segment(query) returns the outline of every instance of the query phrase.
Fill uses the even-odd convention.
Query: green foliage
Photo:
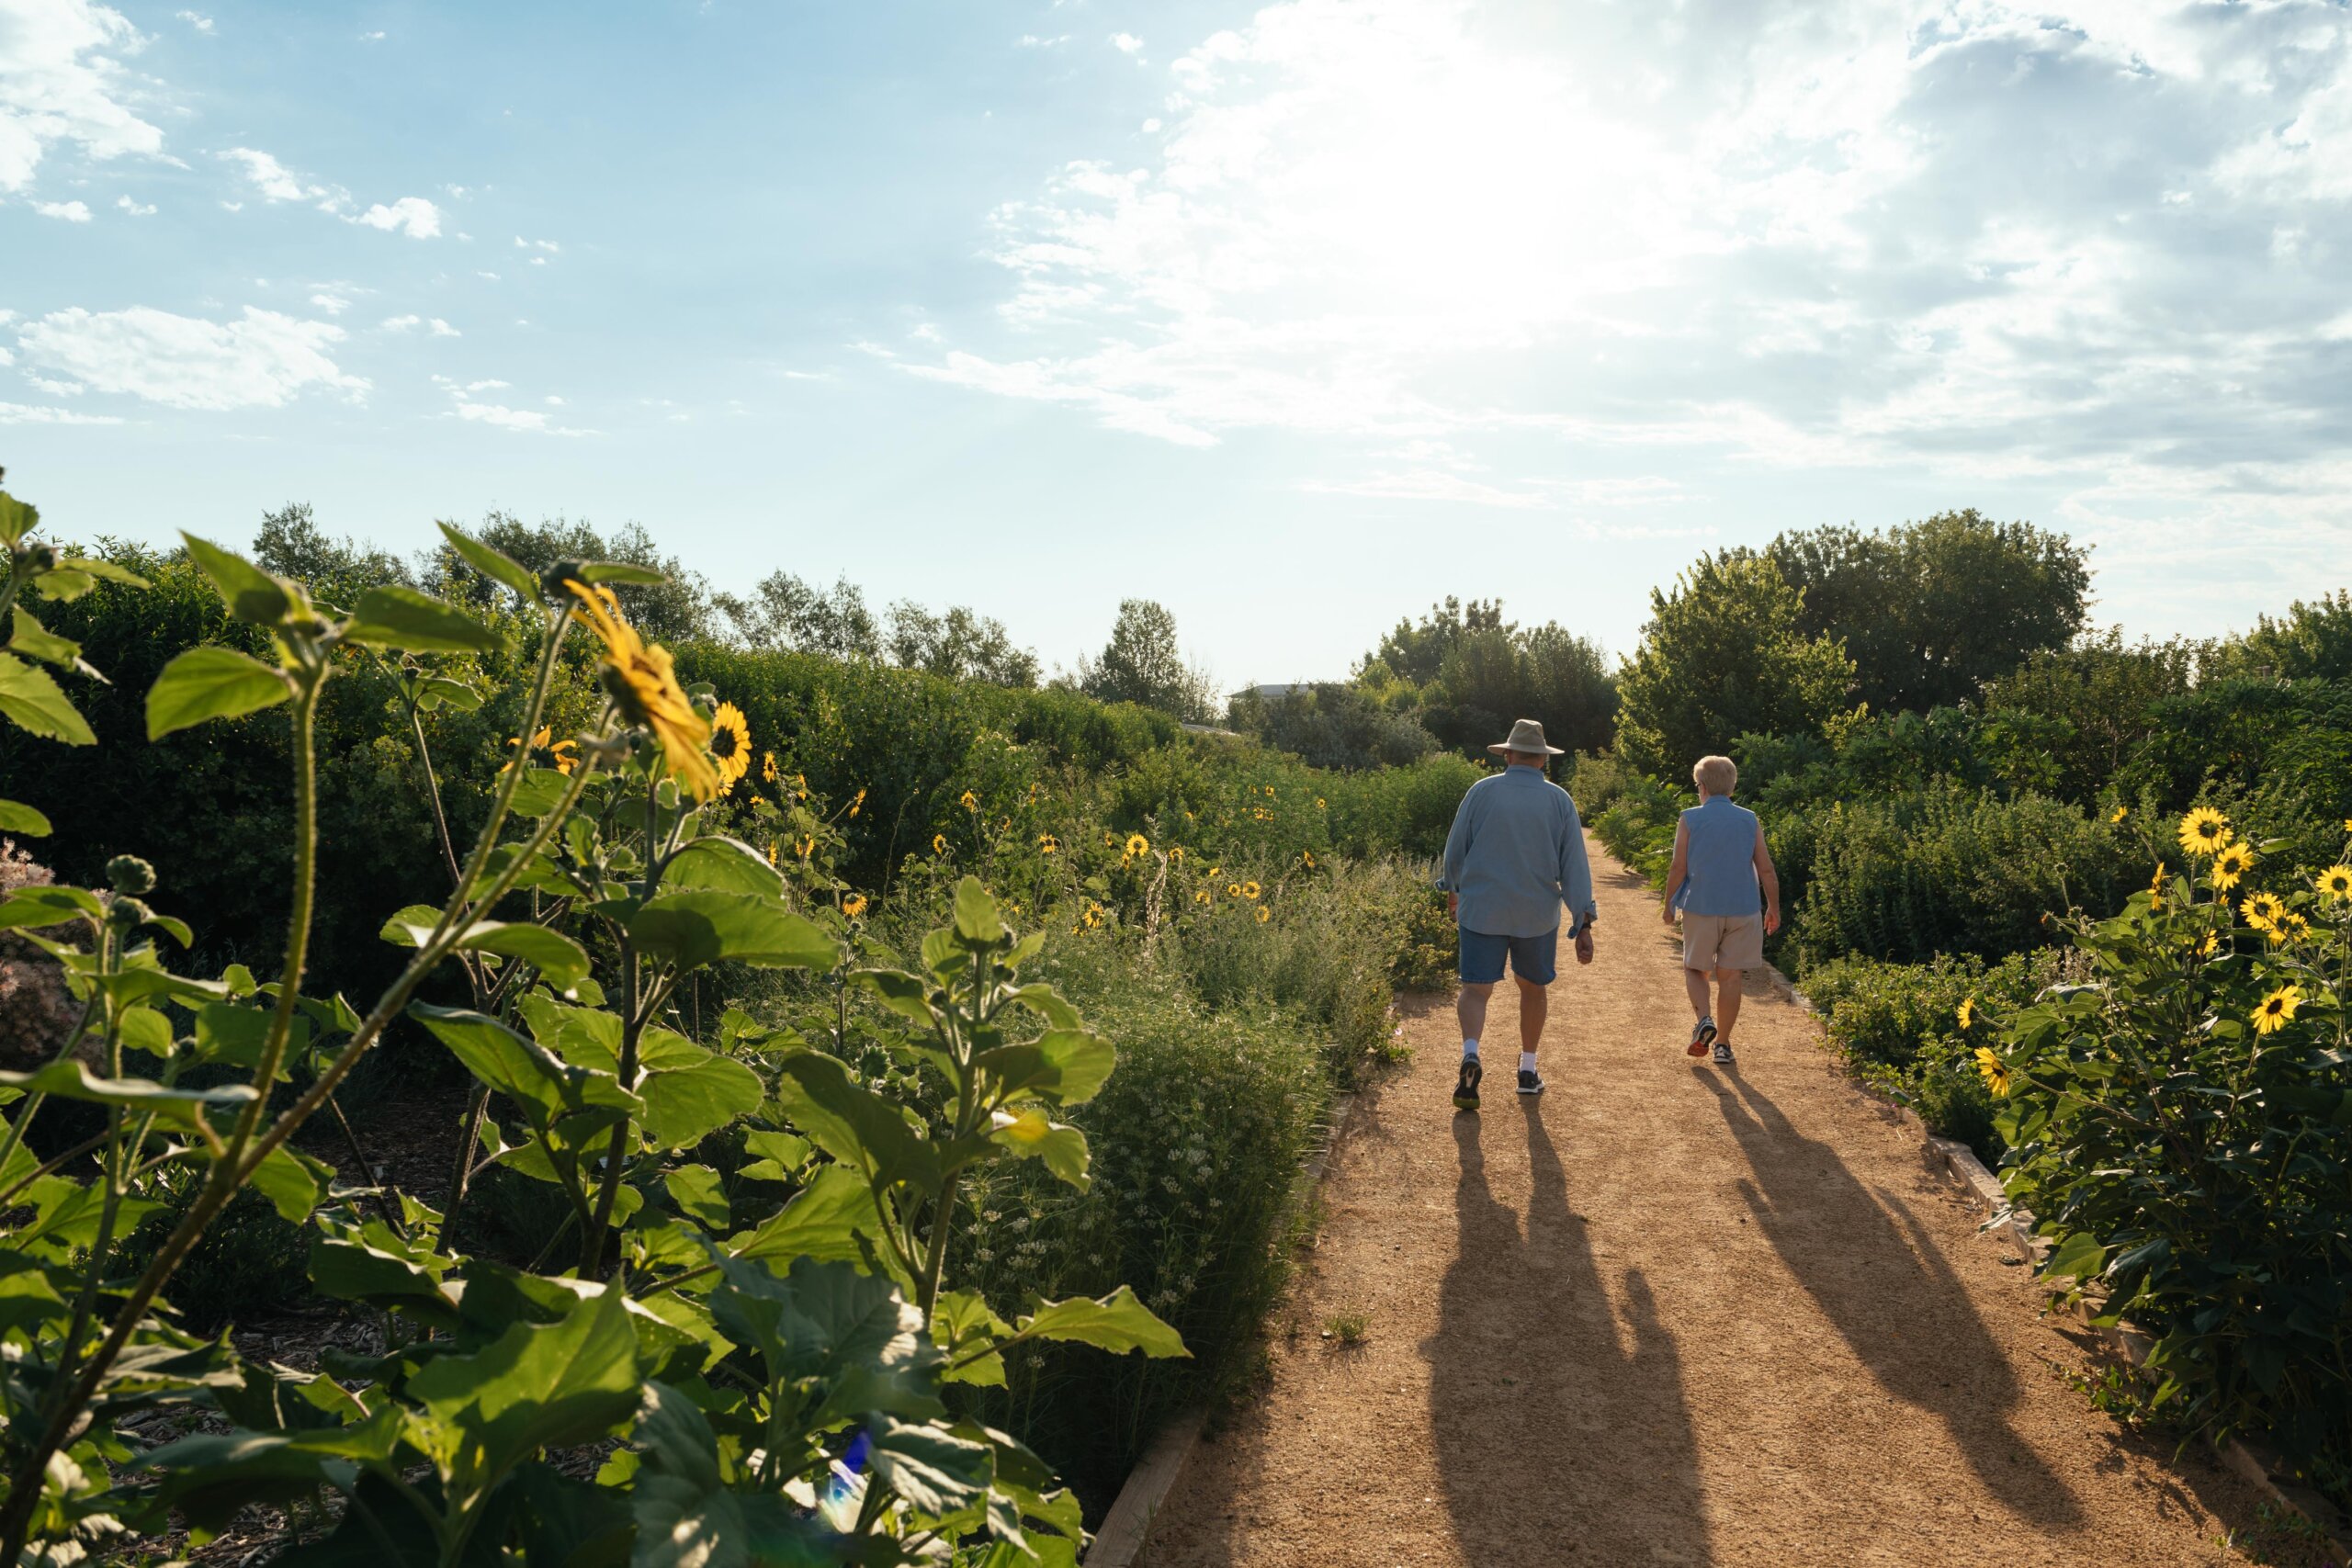
[[[2199,671],[2203,676],[2261,680],[2352,680],[2352,591],[2338,589],[2332,594],[2323,593],[2311,602],[2295,601],[2282,618],[2258,615],[2256,626],[2243,636],[2203,649]]]
[[[1081,660],[1078,683],[1088,694],[1106,703],[1129,703],[1164,712],[1187,722],[1205,722],[1214,711],[1214,696],[1204,674],[1184,662],[1173,615],[1154,600],[1128,599],[1122,602],[1107,644],[1097,657]]]
[[[2352,1057],[2342,1001],[2352,969],[2346,900],[2257,861],[2245,881],[2224,874],[2210,855],[2189,855],[2187,867],[2121,900],[2113,918],[2072,924],[2088,983],[2052,989],[2029,1006],[2000,1010],[1984,1071],[2006,1095],[1997,1128],[2009,1145],[2003,1182],[2053,1245],[2047,1271],[2072,1294],[2093,1299],[2106,1322],[2126,1318],[2156,1337],[2147,1367],[2160,1381],[2151,1408],[2193,1431],[2266,1433],[2339,1499],[2352,1492],[2352,1384],[2342,1353],[2352,1328],[2344,1202],[2352,1167]]]
[[[2158,731],[2155,705],[2189,690],[2196,669],[2195,650],[2185,640],[2125,646],[2118,627],[2063,649],[2040,653],[1990,684],[1984,699],[1988,744],[1997,764],[2032,786],[2071,800],[2090,801],[2120,772],[2136,749]]]
[[[1517,717],[1532,717],[1544,724],[1551,741],[1567,750],[1603,747],[1611,738],[1617,704],[1615,686],[1598,644],[1555,623],[1526,628],[1503,620],[1500,601],[1462,603],[1450,596],[1419,620],[1401,620],[1359,669],[1354,685],[1385,710],[1400,718],[1412,717],[1443,746],[1482,759],[1487,746],[1502,738]]]
[[[1683,776],[1700,756],[1724,750],[1741,734],[1817,733],[1848,702],[1855,667],[1835,638],[1811,635],[1804,629],[1804,599],[1770,559],[1725,554],[1702,558],[1679,578],[1672,593],[1654,590],[1642,641],[1619,675],[1618,752],[1636,767],[1658,776]]]
[[[2088,552],[2064,536],[2025,523],[1996,524],[1971,507],[1871,533],[1837,525],[1780,535],[1764,552],[1804,600],[1798,625],[1804,635],[1841,642],[1856,667],[1854,694],[1875,711],[1920,711],[1975,701],[1987,682],[2007,673],[2033,655],[2064,649],[2084,625],[2089,583]]]
[[[1317,683],[1269,697],[1250,691],[1234,698],[1228,718],[1235,728],[1254,735],[1269,748],[1295,755],[1310,766],[1323,769],[1351,770],[1409,764],[1438,750],[1438,742],[1413,715],[1388,708],[1361,684]]]

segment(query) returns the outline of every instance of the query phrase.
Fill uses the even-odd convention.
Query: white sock
[[[1536,1053],[1523,1050],[1520,1057],[1519,1069],[1523,1072],[1535,1071],[1537,1059]]]
[[[1463,1054],[1465,1057],[1476,1058],[1479,1054],[1479,1041],[1474,1037],[1468,1037],[1463,1041]]]

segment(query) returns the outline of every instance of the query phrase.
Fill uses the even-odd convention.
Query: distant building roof
[[[1264,700],[1272,700],[1287,696],[1308,690],[1317,682],[1299,682],[1284,683],[1268,683],[1254,685],[1230,694],[1233,699],[1252,696]]]

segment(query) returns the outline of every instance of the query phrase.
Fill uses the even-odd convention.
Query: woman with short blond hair
[[[1764,965],[1763,939],[1781,924],[1777,874],[1757,815],[1731,801],[1737,781],[1737,766],[1726,756],[1711,755],[1701,758],[1691,770],[1701,804],[1680,813],[1667,884],[1668,894],[1661,918],[1670,926],[1679,914],[1683,928],[1683,972],[1696,1021],[1687,1050],[1693,1057],[1709,1054],[1718,1066],[1735,1064],[1731,1032],[1739,1012],[1744,971]],[[1710,1006],[1710,976],[1716,992]]]

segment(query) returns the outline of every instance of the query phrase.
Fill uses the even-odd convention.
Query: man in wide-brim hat
[[[1507,739],[1487,748],[1506,761],[1505,770],[1471,786],[1457,810],[1445,850],[1442,883],[1458,924],[1460,991],[1456,1009],[1463,1033],[1463,1055],[1453,1100],[1459,1109],[1476,1110],[1481,1076],[1480,1039],[1489,998],[1507,964],[1521,990],[1521,1053],[1517,1077],[1520,1095],[1537,1096],[1545,1087],[1537,1066],[1537,1049],[1548,1010],[1548,987],[1556,976],[1556,948],[1563,906],[1572,917],[1570,934],[1579,964],[1592,962],[1595,909],[1592,880],[1578,813],[1568,793],[1548,780],[1546,764],[1562,750],[1548,744],[1540,721],[1518,719]]]

